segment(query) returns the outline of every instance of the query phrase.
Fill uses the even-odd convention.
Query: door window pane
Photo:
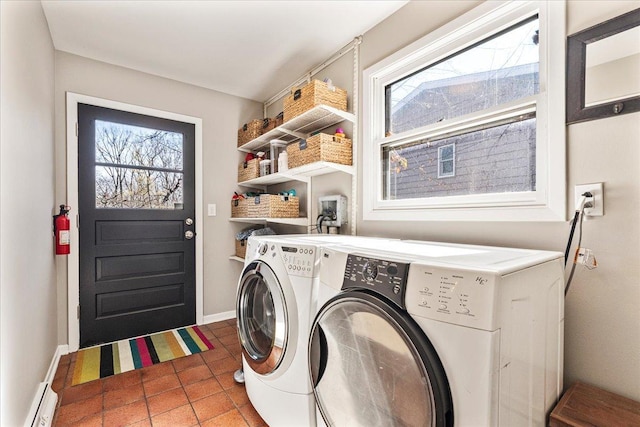
[[[183,209],[183,134],[167,131],[95,120],[95,174],[96,208],[174,209]]]
[[[96,208],[127,208],[150,209],[183,209],[183,174],[174,172],[150,169],[139,169],[109,166],[95,166]]]
[[[386,124],[385,134],[388,136],[493,107],[511,101],[539,93],[538,67],[539,63],[538,35],[539,31],[539,19],[535,17],[493,37],[455,54],[391,84],[386,87]]]
[[[397,146],[384,146],[382,152],[385,190],[384,199],[389,200],[408,199],[490,193],[519,192],[534,191],[536,187],[536,121],[534,117],[497,126],[437,139],[426,139]],[[443,173],[449,173],[448,179],[440,179]]]
[[[127,165],[182,170],[183,166],[183,134],[179,133],[96,120],[95,125],[96,139],[96,163],[101,164]]]

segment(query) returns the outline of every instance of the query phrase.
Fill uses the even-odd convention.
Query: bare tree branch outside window
[[[95,169],[96,207],[103,208],[174,209],[183,203],[183,134],[120,124],[96,120],[96,165]]]

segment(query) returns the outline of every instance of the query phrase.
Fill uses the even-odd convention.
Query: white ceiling
[[[254,100],[263,101],[287,86],[305,73],[404,5],[408,0],[332,1],[298,0],[248,1],[156,1],[150,0],[92,1],[41,0],[55,49]]]

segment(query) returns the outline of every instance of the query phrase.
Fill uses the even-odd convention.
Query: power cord
[[[574,217],[572,223],[572,225],[567,245],[565,252],[565,268],[567,263],[571,245],[579,216],[584,213],[584,209],[587,208],[592,207],[591,203],[586,201],[587,198],[593,197],[592,193],[586,192],[581,195],[580,206],[576,209]]]
[[[325,215],[326,214],[319,214],[316,221],[316,232],[317,230],[318,234],[322,234],[322,225],[323,221],[327,220],[331,220],[331,218],[330,217]]]
[[[591,203],[586,201],[587,198],[593,197],[591,193],[587,192],[581,195],[582,198],[580,202],[579,209],[576,210],[573,221],[568,243],[565,253],[565,268],[573,237],[576,226],[579,220],[579,234],[577,246],[577,251],[580,250],[583,232],[584,209],[592,207]],[[564,291],[565,297],[567,294],[574,275],[577,264],[577,252],[574,258],[573,263]]]
[[[564,257],[564,261],[565,269],[567,264],[567,263],[569,255],[570,249],[574,234],[576,226],[578,222],[580,215],[580,211],[576,210],[572,223],[571,229]]]

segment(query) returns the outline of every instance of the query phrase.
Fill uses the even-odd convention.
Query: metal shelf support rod
[[[310,82],[311,77],[330,65],[352,50],[362,42],[362,35],[356,37],[349,43],[329,58],[320,64],[310,70],[292,84],[288,86],[264,102],[263,107],[263,116],[267,118],[267,108],[281,98],[289,93],[294,88],[305,82]]]

